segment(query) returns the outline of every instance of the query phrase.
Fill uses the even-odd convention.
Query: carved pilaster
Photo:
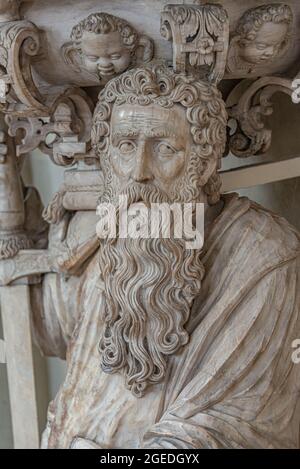
[[[22,184],[19,170],[16,158],[14,144],[11,138],[7,136],[5,125],[1,118],[0,143],[0,259],[6,259],[14,256],[20,249],[27,249],[31,247],[32,243],[25,232],[24,228],[25,218],[24,198]]]
[[[229,37],[229,20],[226,10],[220,5],[211,4],[199,5],[176,5],[170,4],[165,7],[161,16],[161,34],[166,40],[173,41],[173,61],[174,69],[179,72],[184,72],[191,67],[197,70],[212,82],[217,83],[223,78],[225,71]]]

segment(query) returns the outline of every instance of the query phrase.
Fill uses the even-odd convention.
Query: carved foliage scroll
[[[229,37],[229,21],[227,13],[223,7],[219,5],[210,4],[202,5],[173,5],[171,4],[166,6],[161,16],[161,34],[165,39],[173,41],[173,64],[176,71],[180,72],[184,72],[191,67],[198,70],[212,82],[217,83],[222,79],[225,71]]]
[[[88,149],[88,143],[90,139],[90,131],[92,119],[92,104],[84,92],[79,89],[73,89],[71,88],[57,98],[50,111],[50,115],[42,117],[20,117],[7,115],[6,118],[9,128],[9,134],[16,139],[17,144],[16,148],[17,156],[20,156],[38,148],[44,153],[49,155],[55,164],[63,166],[69,166],[75,163],[75,161],[81,158],[87,158]]]
[[[261,153],[265,153],[270,147],[271,143],[272,131],[265,126],[264,118],[272,114],[273,110],[271,99],[276,92],[282,92],[292,96],[292,80],[276,77],[264,77],[253,82],[241,96],[235,89],[229,99],[229,101],[234,93],[236,94],[235,98],[236,104],[231,104],[228,108],[228,115],[236,122],[236,128],[233,134],[229,138],[229,149],[236,157],[249,157]]]
[[[33,23],[26,21],[12,21],[0,24],[0,110],[6,113],[27,114],[38,114],[42,112],[46,112],[47,108],[41,95],[36,87],[32,76],[31,63],[32,58],[38,54],[40,48],[39,33],[38,29]]]

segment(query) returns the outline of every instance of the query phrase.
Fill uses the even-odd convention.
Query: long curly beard
[[[200,260],[200,251],[186,249],[184,239],[129,239],[116,238],[103,241],[100,251],[100,262],[105,288],[106,303],[104,316],[105,330],[99,345],[101,356],[101,365],[104,372],[111,373],[121,371],[124,375],[127,388],[137,397],[142,397],[149,385],[161,382],[166,374],[167,360],[169,356],[179,351],[190,339],[185,327],[190,315],[191,306],[201,287],[201,281],[204,275],[204,267]],[[165,196],[154,186],[134,184],[124,193],[128,198],[128,205],[142,201],[146,204],[166,201]]]

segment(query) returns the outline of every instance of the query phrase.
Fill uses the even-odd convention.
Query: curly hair
[[[285,41],[286,43],[288,41],[291,35],[291,32],[293,20],[293,14],[291,9],[288,5],[280,4],[269,4],[248,10],[242,17],[237,28],[236,32],[240,39],[246,41],[252,41],[256,38],[257,34],[263,25],[264,23],[271,22],[278,24],[282,23],[286,23],[288,26],[288,32]]]
[[[138,34],[132,26],[126,21],[122,19],[106,13],[98,13],[90,15],[73,27],[71,34],[71,39],[78,47],[85,32],[92,32],[96,34],[108,34],[114,32],[119,32],[124,46],[134,52],[138,46]]]
[[[165,108],[170,108],[175,104],[181,104],[186,110],[186,116],[190,126],[190,131],[194,143],[190,160],[190,174],[185,183],[185,190],[191,198],[195,198],[200,189],[199,184],[199,179],[207,164],[208,159],[213,158],[216,163],[216,169],[204,188],[210,204],[218,203],[220,196],[220,189],[221,185],[218,171],[221,159],[225,150],[226,136],[227,115],[224,102],[219,91],[215,86],[197,79],[193,76],[175,72],[163,64],[151,63],[146,66],[131,70],[110,81],[105,88],[101,91],[94,115],[92,130],[92,145],[97,155],[100,159],[107,187],[111,184],[112,174],[108,152],[109,148],[110,122],[113,106],[127,103],[145,106],[149,104],[156,104]]]

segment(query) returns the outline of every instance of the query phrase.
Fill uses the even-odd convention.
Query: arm
[[[32,317],[34,329],[34,338],[42,353],[47,356],[56,356],[62,359],[66,359],[67,346],[72,336],[79,314],[79,309],[78,307],[80,299],[79,294],[81,281],[80,277],[71,277],[67,278],[60,274],[45,274],[42,285],[32,286],[31,291]]]
[[[144,447],[149,448],[269,448],[298,448],[300,415],[299,411],[300,367],[294,364],[291,359],[293,341],[300,334],[300,301],[299,258],[276,269],[268,274],[246,295],[238,306],[233,308],[230,314],[224,310],[222,327],[215,333],[208,329],[209,314],[194,332],[191,338],[191,342],[181,358],[174,367],[168,395],[176,397],[165,410],[157,424],[147,432],[144,438]],[[210,342],[202,340],[202,335],[212,334]]]
[[[45,275],[43,280],[42,287],[32,287],[33,319],[36,341],[44,354],[50,356],[57,356],[61,358],[66,358],[67,348],[79,319],[84,298],[84,290],[87,284],[88,268],[89,262],[99,247],[99,243],[95,233],[95,212],[76,212],[70,220],[69,214],[65,214],[60,222],[51,224],[48,250],[52,272]]]

